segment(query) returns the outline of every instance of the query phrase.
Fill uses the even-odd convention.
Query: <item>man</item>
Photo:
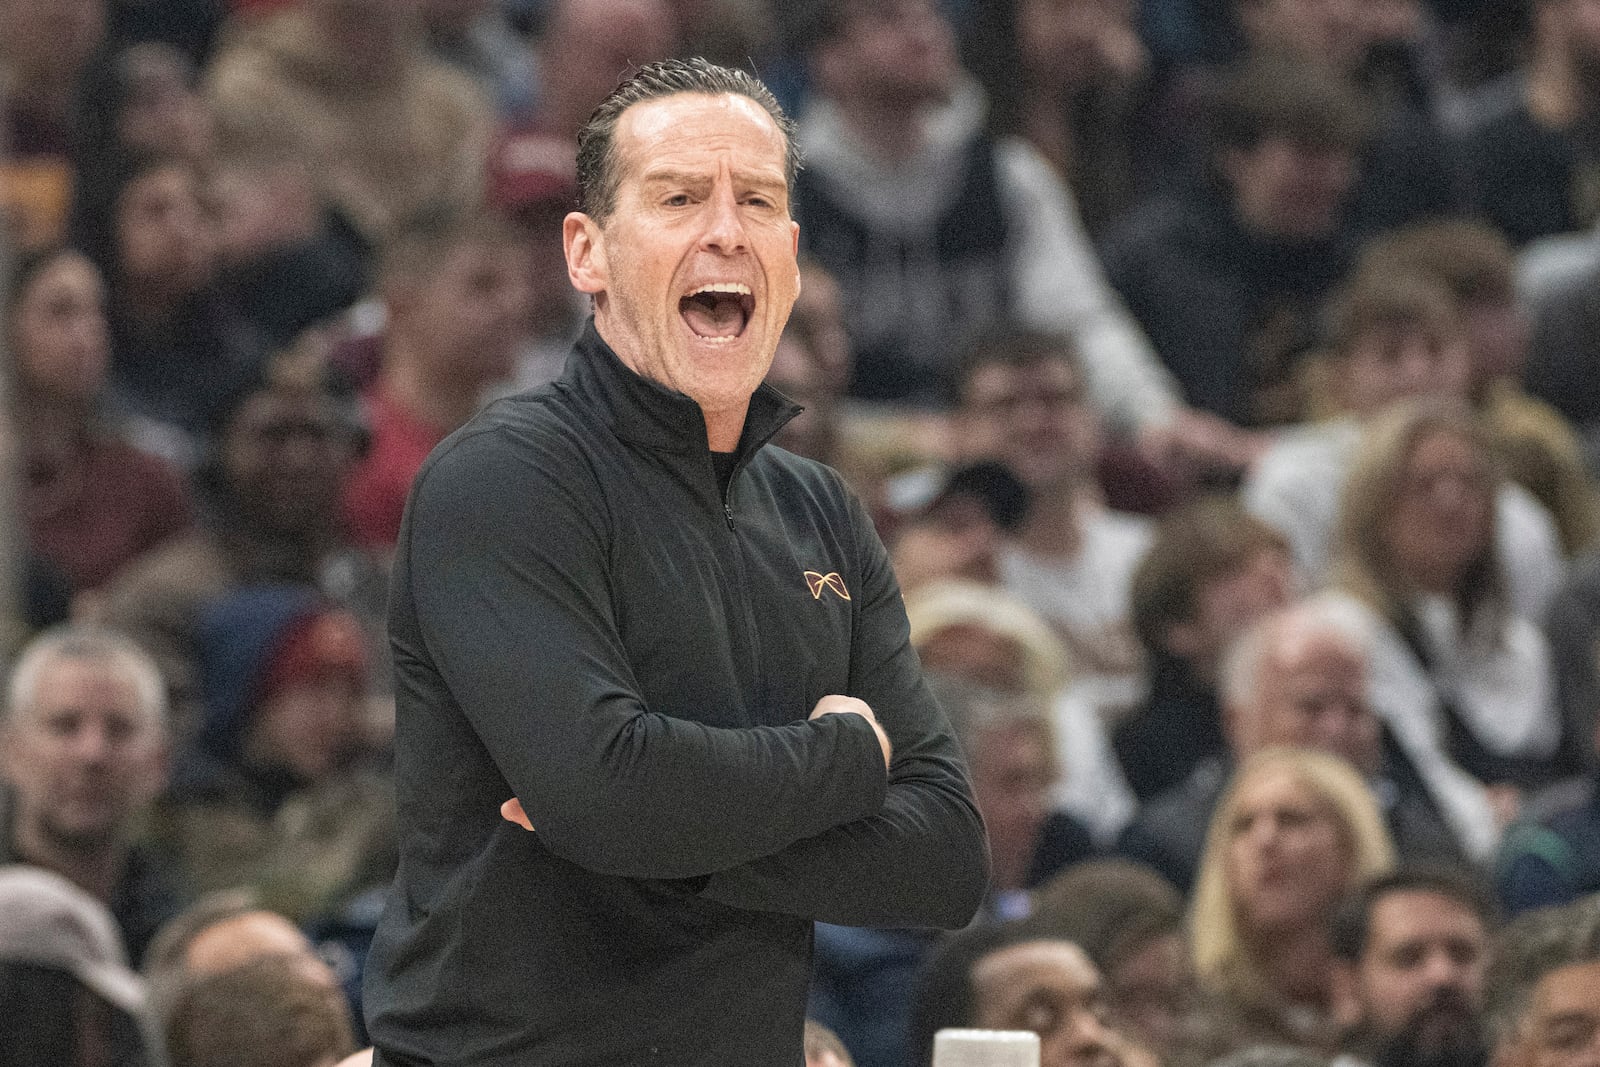
[[[1497,944],[1488,980],[1487,1015],[1494,1040],[1491,1061],[1496,1067],[1595,1067],[1600,1064],[1600,966],[1600,896],[1592,896],[1565,907],[1536,912],[1511,924]]]
[[[11,676],[0,731],[0,773],[9,789],[0,842],[0,863],[27,863],[60,873],[109,908],[120,929],[130,959],[138,962],[158,927],[181,909],[181,897],[168,865],[135,841],[139,821],[168,780],[169,750],[163,685],[153,661],[126,638],[105,630],[77,627],[48,631],[24,649]]]
[[[1346,1030],[1345,1051],[1373,1067],[1482,1067],[1488,1055],[1481,1023],[1489,941],[1495,919],[1493,904],[1486,891],[1464,874],[1447,869],[1410,868],[1384,876],[1356,890],[1335,915],[1331,938],[1337,959],[1333,971],[1334,1012]]]
[[[749,76],[694,60],[649,65],[605,100],[579,138],[580,210],[563,224],[570,279],[593,299],[594,317],[554,386],[497,403],[440,447],[418,475],[398,545],[390,620],[396,663],[399,871],[367,965],[367,1015],[380,1064],[800,1064],[812,922],[960,927],[975,913],[987,875],[982,834],[955,742],[921,679],[895,580],[863,510],[828,469],[762,445],[793,409],[762,382],[797,291],[797,229],[787,210],[795,157],[778,104]]]
[[[1224,658],[1221,676],[1222,724],[1228,751],[1199,762],[1187,779],[1153,799],[1121,836],[1118,852],[1152,866],[1181,888],[1188,889],[1195,876],[1212,813],[1237,763],[1257,751],[1278,746],[1310,747],[1342,757],[1370,780],[1384,807],[1391,831],[1407,854],[1452,859],[1459,855],[1459,848],[1419,777],[1396,747],[1387,741],[1366,696],[1368,655],[1356,623],[1345,620],[1334,606],[1314,601],[1270,615],[1243,633]]]

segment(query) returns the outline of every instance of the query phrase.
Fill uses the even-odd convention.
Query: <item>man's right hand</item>
[[[869,705],[860,699],[847,696],[834,694],[825,696],[818,701],[807,719],[815,719],[832,714],[853,714],[862,716],[870,723],[878,739],[887,770],[892,763],[893,745]]]

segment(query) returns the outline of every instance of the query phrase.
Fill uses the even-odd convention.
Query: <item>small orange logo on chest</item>
[[[808,570],[803,573],[813,599],[820,599],[824,588],[833,590],[842,600],[850,601],[851,597],[840,575],[836,572],[823,573]]]

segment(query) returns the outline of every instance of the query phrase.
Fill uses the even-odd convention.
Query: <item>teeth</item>
[[[687,294],[691,297],[702,293],[726,293],[747,296],[752,295],[751,289],[742,283],[732,282],[723,282],[719,283],[711,283],[700,287]]]

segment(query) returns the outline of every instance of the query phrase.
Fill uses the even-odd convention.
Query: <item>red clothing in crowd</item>
[[[353,544],[365,548],[393,548],[398,536],[404,505],[414,477],[433,448],[450,432],[419,419],[396,402],[379,382],[366,394],[365,401],[370,427],[370,448],[345,481],[342,506],[349,536]]]

